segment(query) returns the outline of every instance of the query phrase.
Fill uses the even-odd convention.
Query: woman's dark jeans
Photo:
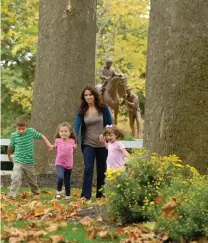
[[[81,196],[87,199],[91,199],[92,185],[93,178],[94,164],[95,159],[96,159],[97,177],[97,181],[96,198],[100,198],[103,197],[103,193],[100,190],[104,184],[105,178],[106,167],[106,163],[108,152],[106,148],[102,147],[97,148],[86,145],[84,145],[82,151],[84,159],[84,175],[82,191]]]
[[[65,187],[65,192],[66,196],[70,196],[71,184],[71,179],[72,169],[67,169],[60,165],[56,165],[57,175],[57,191],[61,191],[62,190],[63,182]]]

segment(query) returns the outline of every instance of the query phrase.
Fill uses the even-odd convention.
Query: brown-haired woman
[[[106,169],[106,161],[108,152],[104,146],[100,141],[100,136],[102,133],[104,126],[112,124],[112,117],[108,107],[103,103],[98,92],[94,86],[95,85],[87,85],[84,89],[81,94],[81,103],[76,116],[74,126],[74,131],[78,142],[78,138],[80,127],[81,129],[81,145],[84,161],[84,175],[82,191],[81,196],[89,200],[91,199],[92,184],[93,178],[94,162],[96,158],[97,178],[97,183],[96,198],[99,198],[103,196],[102,192],[100,190],[104,184],[105,175]]]

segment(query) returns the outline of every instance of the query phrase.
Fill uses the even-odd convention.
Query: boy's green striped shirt
[[[20,135],[17,131],[12,133],[11,135],[10,142],[10,147],[16,148],[15,149],[13,157],[13,161],[16,162],[27,164],[34,164],[34,139],[40,139],[42,138],[42,134],[36,131],[35,129],[31,128],[27,128],[26,132],[22,135]]]

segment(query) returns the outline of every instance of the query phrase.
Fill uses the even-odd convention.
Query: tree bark
[[[144,146],[151,151],[159,153],[160,155],[177,154],[184,162],[196,167],[203,173],[207,173],[208,163],[208,13],[207,15],[208,4],[208,0],[152,0],[150,15],[150,19],[148,48],[146,95],[144,137]]]
[[[71,0],[72,13],[66,11],[69,1],[65,0],[61,1],[53,0],[41,0],[39,16],[40,20],[39,25],[39,35],[37,59],[33,98],[32,119],[32,126],[48,137],[50,141],[54,143],[54,138],[58,124],[64,121],[68,121],[73,125],[75,116],[80,99],[81,92],[86,84],[91,83],[95,83],[95,52],[96,30],[96,0]],[[47,148],[43,143],[38,141],[35,148],[35,160],[38,174],[53,173],[55,166],[55,153],[47,152]],[[82,169],[80,152],[76,152],[75,165],[75,172]]]

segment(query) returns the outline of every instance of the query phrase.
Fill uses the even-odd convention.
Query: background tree
[[[80,99],[80,94],[86,84],[90,83],[94,83],[95,57],[96,23],[96,0],[87,1],[83,0],[77,1],[72,1],[70,6],[69,1],[41,0],[40,2],[39,37],[33,97],[32,116],[32,126],[42,132],[53,142],[58,124],[64,121],[68,121],[73,124],[76,112]],[[47,154],[45,147],[38,143],[35,155],[37,163],[37,168],[39,172],[44,174],[50,171],[50,164],[54,169],[54,155]]]
[[[148,149],[161,155],[176,154],[185,162],[199,168],[201,172],[205,172],[208,166],[208,121],[208,60],[207,56],[208,50],[208,16],[207,14],[208,4],[207,0],[195,1],[184,0],[174,1],[153,0],[150,15],[149,42],[147,69],[146,98],[145,121],[145,147]]]

